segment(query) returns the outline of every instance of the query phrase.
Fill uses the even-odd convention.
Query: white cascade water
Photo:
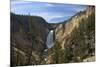
[[[54,45],[53,38],[53,34],[54,30],[51,30],[48,35],[47,38],[46,44],[48,48],[50,48]]]

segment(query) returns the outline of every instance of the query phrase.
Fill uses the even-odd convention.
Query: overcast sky
[[[83,5],[78,5],[66,4],[52,3],[37,2],[28,1],[18,0],[11,0],[11,12],[12,12],[16,14],[23,14],[28,15],[29,14],[37,16],[40,16],[44,18],[47,22],[52,23],[63,22],[63,21],[68,19],[72,16],[76,14],[77,12],[82,11],[85,9],[86,9],[87,6]]]

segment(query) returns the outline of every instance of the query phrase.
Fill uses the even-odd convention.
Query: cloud
[[[60,22],[58,21],[57,20],[58,19],[59,20],[61,17],[61,22],[63,17],[65,19],[66,17],[66,19],[71,16],[73,15],[71,14],[65,15],[67,14],[62,13],[56,14],[58,13],[54,13],[50,12],[52,13],[44,12],[39,12],[41,13],[38,12],[34,12],[36,13],[31,13],[31,15],[34,15],[43,17],[47,22]],[[55,20],[55,19],[56,19],[56,20]]]
[[[68,4],[59,4],[55,3],[57,4],[53,3],[55,4],[51,3],[37,2],[22,1],[12,1],[11,4],[11,12],[13,12],[17,14],[29,14],[30,13],[32,15],[40,16],[44,18],[47,22],[53,22],[53,21],[57,22],[55,21],[59,22],[57,20],[61,19],[62,21],[65,17],[66,19],[66,20],[70,17],[77,13],[78,12],[85,9],[86,7],[82,5],[74,5],[70,4],[72,5]]]
[[[54,7],[54,5],[49,3],[48,3],[44,6],[50,7]]]

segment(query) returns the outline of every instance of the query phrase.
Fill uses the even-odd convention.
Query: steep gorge
[[[87,9],[76,14],[68,20],[65,21],[61,23],[53,24],[47,23],[43,18],[36,16],[28,16],[18,15],[11,13],[11,65],[16,66],[31,65],[48,64],[62,63],[79,62],[90,61],[91,57],[94,59],[92,61],[96,60],[95,59],[95,7],[93,6],[89,6]],[[54,46],[50,47],[52,48],[47,49],[47,45],[46,42],[48,34],[51,31],[49,30],[54,30]]]

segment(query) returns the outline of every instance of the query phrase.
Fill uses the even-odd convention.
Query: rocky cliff
[[[95,57],[95,7],[93,6],[89,6],[87,9],[78,13],[68,20],[64,22],[61,24],[59,24],[55,30],[55,45],[50,49],[47,51],[49,52],[46,63],[48,64],[59,63],[65,63],[76,62],[80,62],[84,61],[84,59],[92,57]],[[92,61],[93,61],[96,59],[94,58]]]

